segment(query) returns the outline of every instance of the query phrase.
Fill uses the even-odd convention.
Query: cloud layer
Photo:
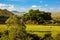
[[[8,4],[4,4],[0,3],[0,9],[6,9],[10,11],[15,10],[16,10],[14,6],[15,5]]]
[[[31,9],[35,9],[34,10],[38,9],[42,11],[60,11],[60,7],[56,8],[52,7],[48,8],[48,6],[47,8],[48,4],[45,4],[46,7],[39,6],[35,5],[33,5],[29,7],[15,7],[15,5],[9,4],[4,4],[0,3],[0,9],[6,9],[10,11],[14,11],[14,10],[22,12],[26,12]]]

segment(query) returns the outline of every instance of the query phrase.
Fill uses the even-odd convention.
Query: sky
[[[26,12],[31,9],[35,9],[34,10],[38,9],[42,11],[51,12],[60,12],[60,0],[0,0],[0,9],[6,9],[10,11],[17,11],[22,12]]]

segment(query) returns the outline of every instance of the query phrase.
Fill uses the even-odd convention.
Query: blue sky
[[[50,12],[51,11],[60,12],[60,0],[0,0],[0,9],[6,9],[10,11],[16,10],[22,12],[26,11],[24,12],[26,12],[31,9],[38,9],[42,11],[49,11]]]

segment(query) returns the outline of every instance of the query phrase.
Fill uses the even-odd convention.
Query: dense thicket
[[[48,21],[52,20],[51,15],[51,13],[50,12],[46,12],[37,10],[31,10],[33,9],[29,10],[29,12],[25,14],[24,14],[23,18],[24,22],[28,22],[26,21],[30,22],[28,21],[32,22],[37,23],[37,24],[44,23]]]
[[[11,16],[6,22],[8,27],[9,35],[9,40],[25,40],[26,32],[25,27],[26,29],[26,27],[23,22],[22,19],[20,19],[15,15]],[[10,27],[10,31],[9,29]]]

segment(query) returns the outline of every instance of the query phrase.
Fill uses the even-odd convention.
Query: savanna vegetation
[[[4,24],[1,23],[1,27],[0,27],[0,40],[24,40],[25,39],[26,33],[25,29],[26,28],[21,18],[21,19],[9,11],[6,10],[1,10],[0,13],[1,14],[0,16],[2,19],[0,19]],[[3,12],[2,12],[3,11]],[[5,14],[5,15],[4,14]],[[11,16],[10,16],[11,15]],[[2,17],[3,17],[3,18]],[[7,17],[8,17],[8,18]],[[7,18],[7,19],[6,19]],[[6,29],[5,29],[6,28]]]
[[[23,14],[23,16],[20,16],[16,15],[13,13],[5,9],[4,10],[0,9],[0,40],[60,40],[60,26],[58,26],[60,23],[59,21],[52,18],[51,13],[52,12],[46,12],[38,10],[32,10],[32,9],[27,12],[28,13]],[[57,25],[56,26],[56,24],[57,24]],[[55,26],[54,27],[54,25],[55,25]]]
[[[46,12],[37,10],[31,10],[33,9],[29,10],[29,12],[25,14],[24,13],[23,19],[25,23],[28,23],[37,24],[50,23],[52,19],[51,14],[50,12]]]

